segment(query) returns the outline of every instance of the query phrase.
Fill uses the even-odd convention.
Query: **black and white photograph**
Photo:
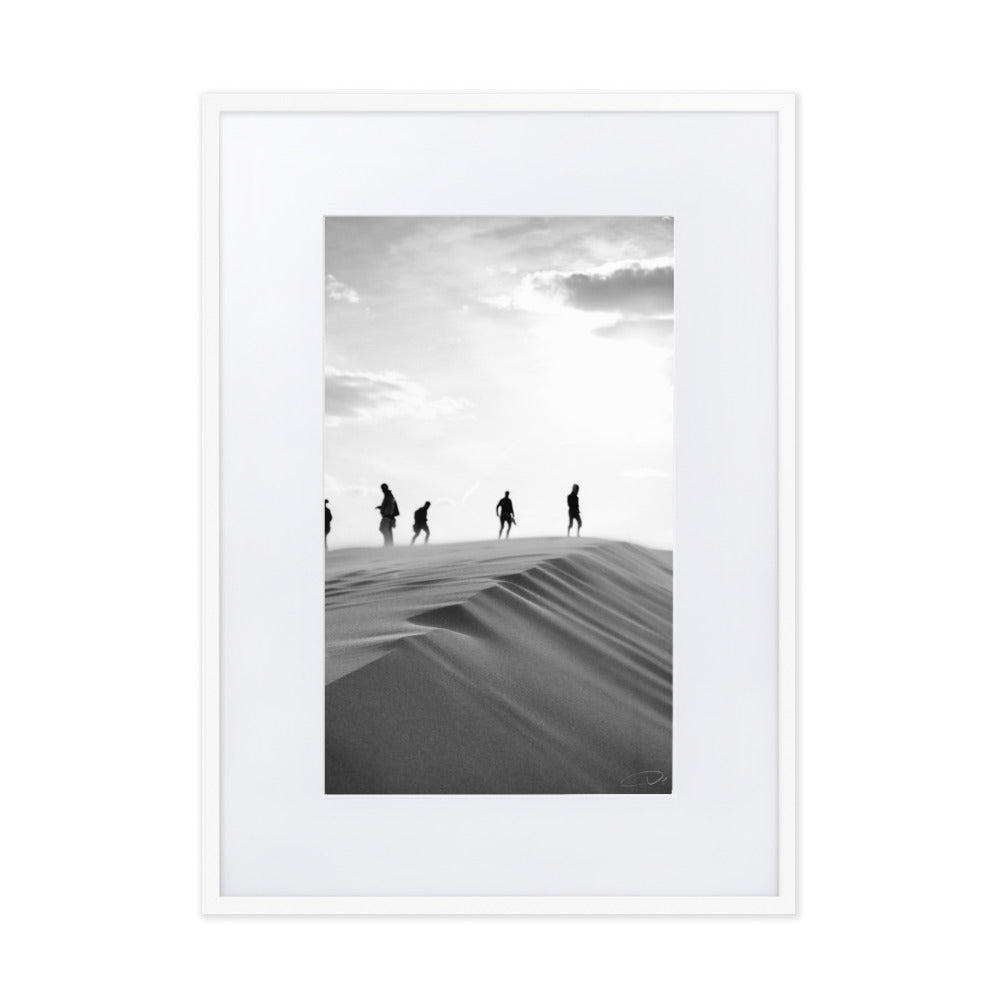
[[[670,217],[414,217],[326,217],[325,269],[325,790],[327,794],[670,794],[673,782],[674,226]]]
[[[556,0],[488,6],[457,2],[77,4],[60,0],[5,9],[3,207],[3,627],[4,948],[0,994],[61,999],[99,982],[101,1000],[356,996],[368,1000],[956,998],[1000,996],[996,946],[1000,665],[1000,505],[997,274],[1000,269],[1000,150],[994,122],[1000,70],[990,5],[963,0],[947,5],[746,3],[591,5]]]

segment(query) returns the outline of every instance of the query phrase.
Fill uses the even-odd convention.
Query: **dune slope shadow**
[[[326,793],[331,794],[387,794],[665,793],[671,790],[672,734],[672,561],[669,555],[622,543],[608,543],[537,560],[526,569],[499,577],[467,599],[413,615],[408,621],[421,632],[400,637],[380,658],[326,685]]]

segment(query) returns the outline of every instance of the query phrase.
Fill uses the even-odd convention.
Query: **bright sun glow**
[[[579,482],[585,533],[672,548],[673,496],[673,222],[662,219],[445,219],[330,219],[327,223],[327,371],[326,488],[334,513],[333,545],[379,545],[375,510],[379,482],[389,481],[400,505],[403,535],[414,508],[431,499],[430,525],[435,542],[493,536],[495,503],[509,488],[522,536],[565,533],[565,498],[572,483]]]

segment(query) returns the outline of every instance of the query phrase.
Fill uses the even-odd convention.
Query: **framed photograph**
[[[203,98],[203,908],[206,913],[635,913],[793,913],[795,908],[794,99],[788,95],[548,94],[219,94]]]

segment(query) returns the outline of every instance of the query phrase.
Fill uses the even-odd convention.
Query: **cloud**
[[[492,306],[499,309],[508,309],[513,308],[515,304],[513,295],[501,295],[497,296],[484,297],[479,299],[481,303]]]
[[[578,309],[629,314],[660,315],[673,313],[674,271],[672,262],[661,261],[638,261],[628,262],[621,265],[608,265],[590,272],[575,272],[563,277],[562,284],[568,305]]]
[[[601,336],[616,338],[634,336],[659,341],[671,335],[674,330],[674,317],[645,317],[637,318],[631,317],[619,319],[607,325],[596,328],[593,332]]]
[[[345,371],[329,367],[325,371],[325,404],[326,424],[335,426],[349,420],[368,421],[398,418],[427,419],[451,416],[466,410],[471,404],[465,399],[448,396],[433,397],[426,387],[402,374],[390,371],[380,372]]]
[[[664,479],[672,477],[672,473],[663,469],[648,467],[642,467],[623,471],[620,475],[633,479]]]
[[[335,301],[344,301],[352,304],[356,304],[360,301],[360,297],[356,291],[345,284],[336,279],[334,275],[328,273],[326,281],[326,291],[328,299]]]
[[[672,314],[674,301],[674,274],[673,257],[659,257],[642,260],[614,261],[595,267],[570,271],[549,270],[526,273],[509,293],[482,298],[481,302],[499,309],[514,309],[539,313],[561,312],[568,309],[622,316],[654,316],[662,319]]]

